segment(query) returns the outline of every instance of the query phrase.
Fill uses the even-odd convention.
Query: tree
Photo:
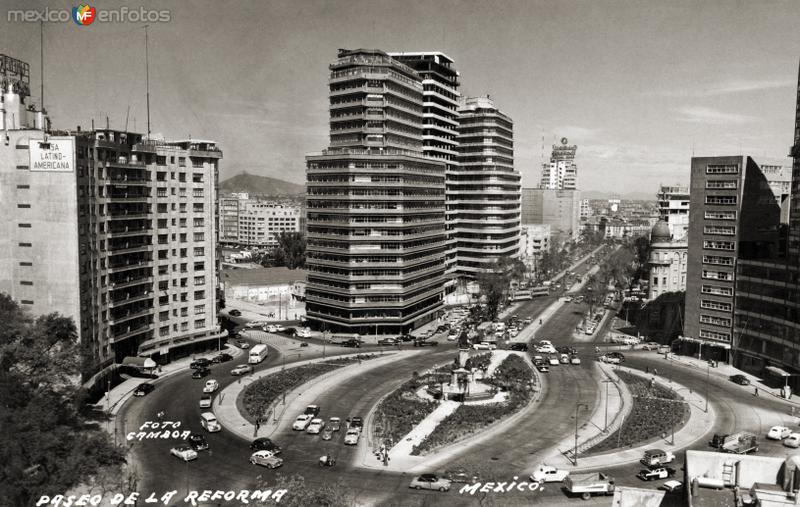
[[[509,278],[507,274],[502,272],[497,272],[487,271],[479,274],[477,280],[482,294],[486,299],[486,315],[488,320],[494,320],[497,316],[501,302],[506,296],[506,292],[509,285]]]
[[[273,252],[273,266],[285,266],[291,269],[303,268],[305,264],[305,259],[306,241],[304,235],[299,232],[281,232],[276,236],[277,244]]]
[[[3,409],[0,413],[0,496],[6,505],[32,506],[41,495],[67,491],[79,485],[92,482],[100,471],[119,470],[124,461],[124,451],[112,445],[108,435],[82,417],[78,409],[84,397],[80,384],[83,354],[77,339],[76,327],[71,319],[54,313],[34,318],[25,313],[9,295],[0,293],[0,322],[4,323],[0,336],[0,398],[3,402]]]

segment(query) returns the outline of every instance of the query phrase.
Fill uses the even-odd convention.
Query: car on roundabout
[[[170,449],[170,454],[186,462],[191,461],[197,459],[198,455],[196,451],[192,447],[188,445],[180,445]]]
[[[467,472],[465,468],[458,468],[446,471],[443,473],[444,477],[454,483],[474,483],[480,481],[480,475]]]
[[[548,364],[551,366],[558,366],[560,363],[559,357],[558,357],[554,355],[550,355],[548,359]]]
[[[479,342],[481,343],[477,343],[473,344],[472,348],[475,350],[494,350],[497,348],[495,344],[486,342]]]
[[[307,434],[319,434],[322,430],[324,428],[325,424],[324,420],[320,418],[314,418],[311,422],[306,429]]]
[[[192,373],[191,378],[194,379],[201,379],[211,374],[211,370],[207,368],[200,368],[202,369],[197,369]]]
[[[444,492],[449,491],[452,483],[452,481],[445,478],[441,478],[434,474],[423,474],[413,478],[409,484],[409,488],[420,490],[424,489],[429,490],[436,490]]]
[[[669,493],[682,491],[683,487],[683,482],[676,480],[668,480],[658,488],[664,490]]]
[[[249,365],[244,364],[238,366],[231,370],[231,375],[236,376],[240,376],[248,374],[253,372],[253,367]]]
[[[275,325],[276,332],[283,332],[287,329],[286,328],[284,325],[280,324],[275,324]]]
[[[212,398],[210,394],[205,394],[203,395],[202,395],[199,401],[199,407],[202,408],[210,408],[212,404]]]
[[[397,338],[391,337],[387,337],[385,338],[379,339],[377,343],[379,345],[386,345],[390,346],[395,345],[399,343],[399,339]]]
[[[206,358],[200,358],[195,360],[190,363],[190,369],[194,370],[207,368],[212,365],[212,361]]]
[[[283,459],[276,456],[272,452],[265,450],[260,450],[252,454],[249,460],[251,464],[256,465],[264,466],[271,469],[277,468],[283,465]]]
[[[238,347],[242,349],[249,349],[250,347],[250,343],[242,339],[240,339],[235,342]]]
[[[241,316],[241,312],[238,310],[236,309],[232,309],[227,313],[231,316],[237,317]]]
[[[341,427],[341,419],[338,417],[330,417],[327,425],[327,429],[329,429],[334,432],[339,431]]]
[[[573,365],[579,365],[581,364],[581,360],[579,356],[575,355],[572,355],[570,358],[570,363]]]
[[[274,441],[269,438],[265,437],[260,437],[252,441],[249,447],[251,451],[263,451],[261,450],[270,451],[274,455],[281,454],[281,449]]]
[[[542,364],[542,365],[537,366],[537,370],[541,373],[549,373],[549,367],[546,365]]]
[[[212,358],[212,363],[220,363],[227,362],[233,360],[233,356],[230,354],[226,353],[222,353]]]
[[[142,383],[136,388],[133,394],[134,396],[139,397],[147,395],[155,389],[155,385],[150,383]]]
[[[518,342],[514,342],[516,343],[511,343],[509,346],[509,350],[516,351],[526,352],[528,350],[528,346],[526,343]]]
[[[313,416],[306,414],[300,414],[295,420],[291,428],[296,431],[305,431],[311,423]]]
[[[650,351],[651,350],[658,350],[660,346],[659,342],[649,341],[642,345],[641,349],[644,350]]]
[[[210,380],[207,380],[203,388],[203,393],[208,394],[210,394],[216,392],[219,388],[219,384],[217,380],[213,379],[208,379]]]
[[[332,439],[333,433],[331,430],[326,428],[321,434],[321,439],[325,441],[328,441]]]
[[[357,428],[353,428],[348,430],[345,435],[344,442],[345,445],[357,445],[359,440],[361,431]]]
[[[653,468],[647,469],[642,469],[636,476],[641,479],[646,481],[666,479],[675,475],[675,469],[671,467],[657,467]]]
[[[790,436],[792,432],[788,427],[782,426],[772,426],[765,437],[773,440],[782,440]]]
[[[791,433],[783,442],[784,446],[792,448],[796,448],[800,447],[800,433]]]
[[[209,445],[205,438],[202,434],[196,433],[191,433],[187,440],[190,446],[196,451],[200,451],[209,449]]]

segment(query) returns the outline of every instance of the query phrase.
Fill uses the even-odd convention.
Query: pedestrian
[[[258,431],[260,429],[261,419],[262,418],[257,418],[255,423],[256,431]]]
[[[758,387],[755,387],[754,394],[757,398],[759,395]]]
[[[649,374],[650,369],[648,365],[646,368],[646,373]]]
[[[657,370],[655,367],[653,370],[653,374],[657,376],[658,374]]]

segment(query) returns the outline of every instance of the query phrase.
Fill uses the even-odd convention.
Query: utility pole
[[[576,403],[575,420],[575,427],[574,450],[574,465],[577,466],[578,464],[578,414],[579,408],[583,407],[588,410],[588,405],[581,403]]]
[[[707,372],[705,386],[705,407],[704,412],[707,413],[708,411],[708,388],[710,377],[710,365],[707,361]]]
[[[146,68],[146,99],[147,121],[147,129],[148,141],[150,138],[151,131],[150,114],[150,104],[149,81],[149,46],[148,29],[149,25],[144,25],[145,34]]]

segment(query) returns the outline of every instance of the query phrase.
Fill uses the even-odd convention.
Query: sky
[[[149,23],[151,130],[168,138],[211,138],[223,149],[222,179],[244,171],[300,183],[305,182],[305,155],[328,147],[327,68],[340,48],[377,48],[388,52],[440,50],[452,58],[461,75],[462,95],[490,95],[498,107],[514,119],[515,167],[523,176],[523,186],[536,186],[551,145],[563,136],[576,145],[581,191],[655,193],[659,184],[688,183],[690,157],[738,154],[785,158],[792,142],[800,49],[800,1],[494,0],[287,0],[239,2],[215,1],[91,3],[100,10],[124,7],[169,11],[170,22]],[[142,23],[95,23],[84,27],[70,21],[45,23],[45,105],[56,128],[104,126],[106,116],[111,126],[146,132],[144,31]],[[34,102],[40,101],[40,24],[8,21],[6,9],[72,9],[74,3],[1,0],[0,7],[0,52],[30,62]]]

